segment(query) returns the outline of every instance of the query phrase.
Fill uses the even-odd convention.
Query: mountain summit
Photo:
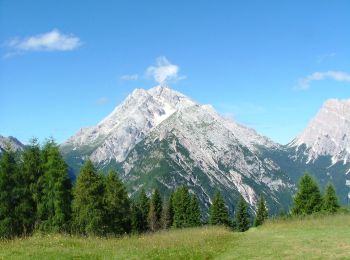
[[[331,156],[332,164],[334,164],[339,161],[343,161],[345,165],[350,159],[350,99],[344,100],[331,99],[326,101],[316,116],[312,119],[307,128],[289,145],[297,149],[302,146],[306,146],[306,151],[308,159],[308,162],[313,161],[320,156]]]
[[[199,196],[202,208],[206,210],[210,204],[210,199],[216,190],[221,190],[231,207],[231,212],[241,193],[254,210],[260,193],[264,193],[270,207],[276,211],[280,209],[286,200],[290,199],[290,192],[294,187],[289,178],[281,172],[279,166],[270,158],[264,156],[263,149],[281,149],[279,145],[267,138],[258,134],[254,130],[222,117],[209,105],[200,105],[184,95],[165,86],[158,86],[148,90],[136,89],[108,116],[95,126],[82,129],[63,144],[62,151],[67,161],[73,169],[77,170],[86,159],[91,159],[101,170],[107,170],[112,167],[117,168],[128,188],[131,195],[136,195],[143,187],[149,192],[157,186],[164,194],[168,194],[177,187],[184,185]]]

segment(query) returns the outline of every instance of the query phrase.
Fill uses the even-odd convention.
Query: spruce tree
[[[241,232],[243,232],[249,229],[249,226],[250,224],[248,211],[246,203],[242,195],[241,194],[240,199],[236,210],[235,221],[236,229]]]
[[[321,210],[323,204],[321,195],[318,184],[313,177],[309,174],[305,172],[305,175],[301,177],[298,186],[298,191],[294,199],[292,210],[293,215],[307,215]]]
[[[199,226],[201,223],[201,214],[199,205],[197,197],[193,194],[191,195],[190,196],[190,202],[188,210],[188,214],[189,220],[188,219],[189,225],[189,226],[194,227]]]
[[[72,186],[68,174],[68,168],[60,153],[58,145],[51,139],[46,142],[44,146],[42,155],[43,165],[43,176],[39,184],[41,193],[38,205],[38,214],[40,221],[39,228],[46,231],[55,232],[67,231],[69,229],[69,225],[71,214],[71,203],[72,197],[71,190]]]
[[[262,225],[267,218],[268,216],[268,212],[266,207],[266,203],[263,195],[261,193],[260,198],[258,203],[258,207],[256,217],[254,224],[254,226],[257,226]]]
[[[18,166],[16,161],[14,152],[8,146],[2,154],[0,161],[0,238],[10,238],[15,236],[20,235],[20,230],[18,224],[18,220],[13,209],[16,207],[18,197],[16,196],[14,191],[16,183],[15,182],[14,177],[18,172]]]
[[[105,210],[103,201],[104,193],[104,185],[103,176],[97,172],[94,166],[90,160],[88,160],[81,169],[74,188],[73,193],[74,196],[72,205],[73,215],[73,228],[76,232],[87,235],[103,235],[105,232]]]
[[[162,210],[161,223],[161,227],[164,229],[168,229],[171,225],[171,215],[170,211],[171,205],[170,207],[169,201],[165,201],[167,202],[164,202]]]
[[[178,228],[190,227],[189,221],[190,217],[189,216],[189,210],[191,201],[188,190],[186,187],[180,187],[178,188],[177,188],[173,195],[172,200],[172,205],[174,214],[173,217],[173,227]]]
[[[142,232],[144,227],[142,221],[142,213],[140,209],[140,208],[137,203],[133,202],[132,201],[131,208],[131,228],[133,233],[140,233]]]
[[[153,231],[157,231],[161,226],[162,205],[162,200],[158,189],[155,189],[152,195],[150,203],[150,207],[148,215],[148,224],[152,232]]]
[[[335,213],[340,208],[339,201],[338,197],[337,197],[335,189],[333,185],[332,184],[328,184],[326,188],[325,193],[323,200],[323,205],[322,209],[327,212],[331,213]]]
[[[213,201],[211,207],[210,205],[209,214],[209,224],[214,225],[229,225],[230,221],[229,222],[229,217],[228,210],[221,194],[218,190],[214,195]]]
[[[142,189],[139,196],[137,205],[141,213],[140,216],[141,217],[140,220],[141,227],[140,232],[144,232],[148,230],[149,229],[148,224],[148,217],[150,206],[150,200],[147,196],[144,189]]]
[[[43,177],[43,170],[41,156],[41,150],[39,145],[37,139],[33,138],[30,142],[30,145],[23,152],[21,158],[22,158],[20,167],[21,183],[22,188],[23,208],[22,212],[24,221],[23,224],[25,234],[32,232],[34,228],[36,222],[38,222],[38,207],[42,193],[41,188],[39,184]]]
[[[104,205],[105,206],[106,218],[107,232],[115,234],[122,234],[130,232],[131,228],[130,217],[130,201],[128,195],[124,186],[122,182],[115,171],[111,170],[108,174],[105,179]]]

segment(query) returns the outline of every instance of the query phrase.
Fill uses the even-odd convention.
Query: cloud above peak
[[[299,82],[295,88],[296,89],[301,90],[305,90],[310,88],[311,82],[316,81],[328,79],[336,80],[337,81],[350,82],[350,74],[345,72],[339,71],[329,71],[325,72],[315,72],[311,74],[306,77],[299,80]]]
[[[29,51],[69,51],[73,50],[77,48],[82,44],[80,39],[72,34],[62,34],[59,30],[55,29],[51,31],[46,33],[31,36],[26,38],[16,38],[11,40],[7,42],[6,46],[14,51],[22,52]]]
[[[165,56],[161,56],[156,59],[156,64],[148,67],[146,71],[146,76],[152,76],[156,82],[160,84],[160,85],[164,85],[171,81],[178,81],[185,78],[185,76],[179,76],[179,71],[180,69],[178,65],[172,64]]]

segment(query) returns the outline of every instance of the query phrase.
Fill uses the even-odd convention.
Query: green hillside
[[[57,235],[35,235],[29,238],[0,242],[0,259],[139,259],[236,259],[251,258],[280,259],[323,258],[330,259],[350,257],[350,214],[340,214],[333,216],[312,216],[305,219],[273,220],[258,228],[253,228],[244,233],[237,233],[221,227],[206,227],[191,229],[175,230],[146,235],[118,238],[88,238]]]

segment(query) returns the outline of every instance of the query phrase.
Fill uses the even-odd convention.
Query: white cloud
[[[42,34],[37,35],[22,39],[14,39],[7,42],[7,47],[14,50],[22,52],[27,51],[69,51],[73,50],[77,48],[81,45],[81,40],[77,37],[73,35],[68,35],[62,33],[56,29],[52,30],[52,31]]]
[[[170,63],[165,56],[162,56],[157,58],[155,66],[149,66],[146,71],[146,75],[148,76],[152,76],[156,82],[157,82],[161,85],[167,84],[170,81],[177,81],[187,78],[184,76],[180,76],[178,75],[180,67],[178,66]]]
[[[139,77],[138,74],[131,74],[129,75],[122,75],[120,78],[121,80],[126,81],[133,81],[138,80]]]
[[[311,74],[306,77],[299,80],[299,82],[295,88],[300,90],[304,90],[310,88],[310,85],[312,81],[316,81],[328,79],[332,79],[337,81],[350,82],[350,74],[345,72],[339,71],[329,71],[325,72],[315,72]]]

